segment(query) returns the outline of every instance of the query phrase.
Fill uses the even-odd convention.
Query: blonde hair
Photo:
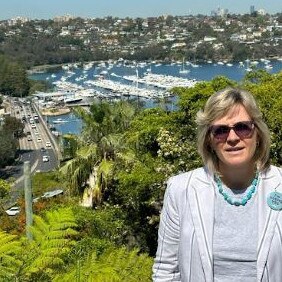
[[[258,170],[261,171],[269,167],[270,136],[270,133],[268,127],[262,119],[262,115],[252,94],[244,90],[236,88],[229,88],[229,87],[221,91],[214,93],[207,101],[204,107],[204,109],[199,111],[196,118],[198,138],[198,151],[202,158],[204,163],[211,172],[218,172],[218,159],[216,155],[213,151],[210,144],[210,133],[209,129],[212,122],[224,116],[234,105],[243,105],[256,127],[257,133],[257,146],[254,158]]]

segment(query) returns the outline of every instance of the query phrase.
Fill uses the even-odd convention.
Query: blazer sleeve
[[[158,233],[158,246],[156,255],[153,266],[153,281],[157,282],[174,281],[181,281],[178,262],[179,236],[180,231],[179,216],[175,192],[175,188],[173,184],[173,178],[169,178],[167,188],[165,193],[163,207],[160,218],[160,223]]]

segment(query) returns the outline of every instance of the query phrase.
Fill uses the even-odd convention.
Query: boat
[[[63,118],[59,118],[57,119],[52,121],[52,123],[57,124],[64,123],[68,121],[61,119]]]
[[[265,69],[270,70],[274,67],[270,64],[265,64]]]
[[[190,72],[188,69],[185,69],[184,58],[182,62],[182,67],[179,71],[180,74],[186,74]]]
[[[70,98],[65,98],[64,101],[66,104],[77,103],[81,101],[82,100],[84,99],[80,97],[68,97]]]

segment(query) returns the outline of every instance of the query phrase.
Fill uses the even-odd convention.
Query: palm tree
[[[73,193],[84,192],[82,205],[92,206],[94,199],[94,204],[100,204],[103,199],[103,195],[113,175],[115,161],[122,158],[122,155],[125,149],[124,146],[123,133],[129,126],[135,114],[135,108],[126,102],[122,101],[114,104],[107,103],[93,104],[88,112],[80,108],[76,110],[76,114],[80,116],[84,122],[84,126],[82,134],[79,138],[79,146],[75,158],[67,162],[60,170],[68,179],[70,189]]]

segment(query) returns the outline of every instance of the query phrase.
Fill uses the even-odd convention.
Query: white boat
[[[82,100],[84,99],[80,97],[68,97],[70,98],[65,98],[64,101],[66,104],[76,103],[81,101]]]
[[[190,72],[188,69],[185,69],[184,58],[182,62],[182,67],[179,71],[180,74],[186,74]]]
[[[52,123],[56,124],[65,123],[68,121],[61,119],[63,118],[59,118],[57,119],[52,121]]]

